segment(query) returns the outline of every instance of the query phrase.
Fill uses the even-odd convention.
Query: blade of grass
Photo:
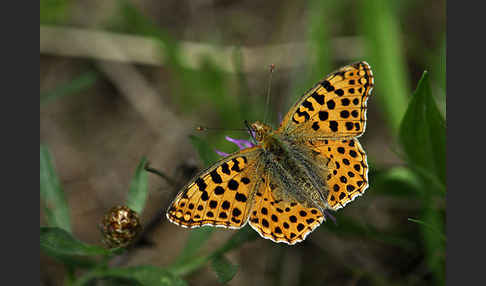
[[[70,233],[71,231],[69,208],[63,191],[53,166],[51,156],[46,146],[42,145],[40,147],[40,194],[43,203],[48,225],[60,227]]]
[[[309,3],[309,19],[307,35],[309,43],[308,54],[312,56],[302,59],[308,62],[305,70],[296,70],[293,78],[295,78],[292,89],[291,97],[288,98],[287,106],[291,105],[307,91],[311,87],[328,74],[332,72],[332,56],[330,38],[328,29],[332,19],[336,4],[332,1],[324,1],[314,0]]]
[[[408,220],[415,223],[420,224],[426,227],[435,232],[439,237],[445,241],[446,241],[446,236],[433,226],[421,220],[410,218],[408,218]]]
[[[310,48],[311,54],[315,55],[311,65],[311,77],[315,79],[309,86],[311,86],[325,75],[331,72],[331,62],[332,56],[329,32],[329,27],[332,22],[333,16],[337,3],[334,1],[328,1],[312,0],[309,4],[309,31],[308,29],[310,44]]]
[[[444,217],[435,206],[434,207],[432,202],[428,202],[423,213],[423,219],[424,223],[422,226],[423,241],[425,245],[426,260],[428,267],[432,272],[436,281],[440,285],[444,285],[445,269],[445,245],[446,241],[444,238]]]
[[[402,50],[403,44],[402,39],[400,39],[401,32],[392,6],[392,1],[382,0],[361,0],[361,17],[357,27],[364,33],[367,53],[370,57],[362,60],[368,61],[372,68],[375,79],[375,95],[383,110],[389,127],[393,134],[397,134],[399,129],[402,118],[405,113],[408,100],[409,91],[408,80],[405,56]]]

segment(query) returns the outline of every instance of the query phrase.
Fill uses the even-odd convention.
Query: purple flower
[[[220,156],[225,157],[229,155],[229,153],[227,153],[217,150],[214,151]]]
[[[234,139],[228,136],[226,136],[225,139],[230,142],[233,143],[238,146],[239,149],[243,149],[248,148],[255,146],[251,141],[242,139]],[[217,150],[215,150],[216,153],[221,156],[225,157],[229,155],[230,154]]]
[[[225,136],[226,140],[235,144],[241,149],[243,149],[255,146],[254,144],[247,140],[241,139],[234,139],[228,136]]]

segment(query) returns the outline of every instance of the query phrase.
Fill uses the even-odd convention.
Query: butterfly
[[[367,102],[374,85],[373,75],[369,63],[362,61],[341,68],[331,73],[304,94],[294,105],[282,120],[278,130],[258,121],[250,125],[257,145],[243,149],[229,155],[198,174],[181,190],[171,204],[166,214],[169,221],[183,227],[199,227],[208,225],[233,229],[238,229],[248,224],[264,238],[292,245],[303,240],[326,219],[326,210],[338,210],[364,193],[368,186],[368,167],[366,155],[357,138],[365,132]]]

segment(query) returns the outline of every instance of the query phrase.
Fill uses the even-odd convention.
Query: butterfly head
[[[259,121],[257,121],[251,124],[251,126],[252,129],[255,133],[255,137],[256,141],[261,142],[263,142],[266,137],[271,133],[272,129],[270,126],[263,123]]]

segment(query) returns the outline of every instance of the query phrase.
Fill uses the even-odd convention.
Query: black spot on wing
[[[314,99],[318,104],[323,105],[324,103],[324,95],[319,94],[315,92],[314,91],[311,95],[312,99],[313,97]]]
[[[223,169],[221,169],[224,174],[229,175],[230,175],[231,172],[230,171],[229,166],[226,162],[222,164],[221,167]]]
[[[218,173],[216,168],[215,170],[211,171],[210,174],[211,178],[213,182],[218,184],[221,183],[222,183],[222,179],[220,175]]]
[[[334,101],[333,100],[329,100],[327,103],[327,107],[332,110],[333,109],[334,109],[336,105]]]
[[[232,215],[235,217],[239,217],[237,216],[241,215],[241,212],[238,208],[234,208],[232,212]]]
[[[219,186],[217,186],[214,190],[214,194],[217,195],[225,194],[224,193],[225,191],[223,187]]]
[[[329,115],[327,111],[320,111],[318,114],[320,120],[323,121],[327,120]]]
[[[228,210],[230,207],[230,202],[228,201],[224,201],[221,206],[224,210]]]
[[[238,160],[235,158],[233,158],[232,161],[234,163],[232,168],[230,169],[235,171],[237,172],[241,172],[241,169],[240,169]]]
[[[306,122],[310,117],[310,115],[305,111],[302,112],[299,110],[298,109],[296,113],[300,116],[304,116]]]
[[[335,89],[334,86],[331,85],[329,81],[325,80],[324,80],[321,85],[329,92],[333,91]]]
[[[228,187],[230,190],[234,190],[238,189],[239,184],[238,183],[238,182],[233,179],[231,179],[228,183]]]
[[[329,124],[330,129],[334,132],[337,132],[338,130],[338,122],[336,121],[330,121]]]
[[[345,125],[346,129],[349,131],[353,129],[354,125],[352,122],[346,122]]]
[[[343,96],[344,95],[344,91],[341,89],[337,89],[339,90],[335,90],[335,93],[339,96]]]
[[[207,185],[203,179],[202,178],[198,178],[195,182],[198,187],[200,191],[204,191],[206,189]]]
[[[314,110],[313,106],[311,102],[307,100],[306,100],[302,103],[302,107],[303,106],[309,110],[310,111],[314,111]]]
[[[247,201],[247,197],[243,194],[241,193],[237,193],[235,196],[235,198],[236,200],[241,202],[245,202]]]

